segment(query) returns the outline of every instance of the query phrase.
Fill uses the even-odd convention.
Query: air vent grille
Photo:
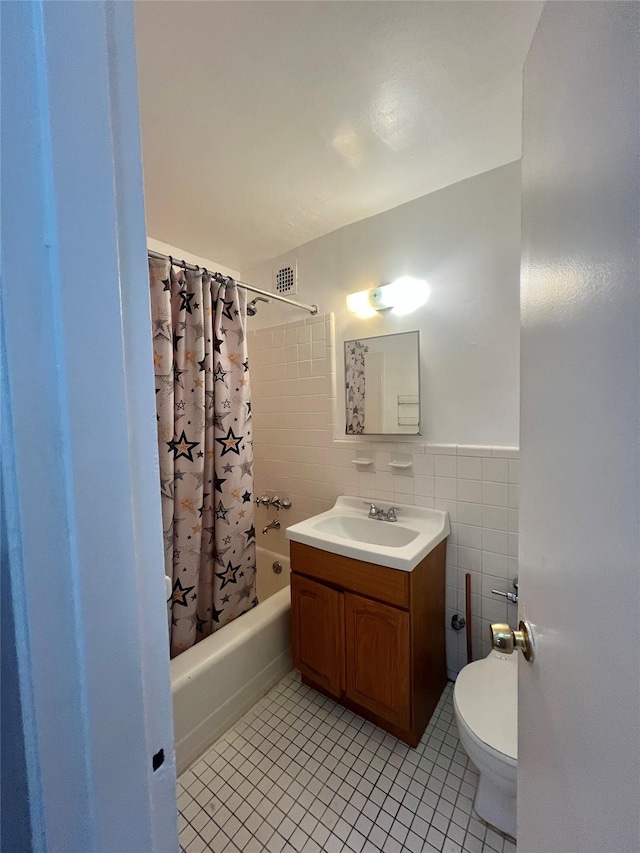
[[[274,270],[274,289],[277,294],[287,295],[297,293],[297,268],[295,263],[280,267]]]

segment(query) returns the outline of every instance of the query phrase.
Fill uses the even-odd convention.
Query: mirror
[[[401,434],[419,434],[420,418],[419,331],[409,332],[345,341],[346,431],[346,435]]]

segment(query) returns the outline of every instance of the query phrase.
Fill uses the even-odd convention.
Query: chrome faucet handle
[[[506,598],[510,602],[514,604],[518,604],[518,594],[516,593],[499,591],[499,590],[492,589],[491,591],[492,593]]]
[[[379,510],[373,502],[367,501],[363,501],[363,504],[370,507],[369,512],[369,518],[378,518]]]
[[[256,497],[255,501],[258,506],[261,504],[267,506],[271,503],[271,499],[268,495],[264,495],[260,497]]]
[[[271,505],[275,507],[277,511],[282,508],[285,509],[289,509],[291,506],[291,500],[288,498],[281,499],[277,496],[273,496],[270,501]]]
[[[397,517],[396,513],[402,510],[398,507],[390,506],[387,511],[387,520],[391,522],[397,522]]]

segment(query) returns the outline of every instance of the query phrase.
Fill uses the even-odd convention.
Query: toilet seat
[[[498,758],[515,767],[517,762],[517,655],[503,655],[493,651],[487,658],[467,665],[459,674],[454,687],[454,702],[460,719],[464,724],[468,734],[479,747],[491,752]]]

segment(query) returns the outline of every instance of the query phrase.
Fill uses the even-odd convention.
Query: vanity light
[[[390,309],[393,314],[400,315],[408,314],[425,304],[429,295],[429,289],[426,281],[407,276],[402,276],[390,284],[380,286],[376,288],[347,295],[347,308],[358,317],[365,318],[373,316],[379,311]]]
[[[346,296],[346,302],[348,310],[360,318],[368,318],[376,315],[377,311],[371,304],[369,300],[369,295],[370,291],[361,291]]]

